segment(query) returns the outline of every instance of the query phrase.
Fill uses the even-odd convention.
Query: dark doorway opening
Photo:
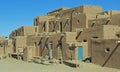
[[[60,32],[62,32],[62,22],[60,22]]]

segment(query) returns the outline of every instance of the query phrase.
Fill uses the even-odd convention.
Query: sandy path
[[[93,64],[85,63],[79,63],[81,64],[80,67],[76,68],[74,68],[61,64],[46,65],[39,64],[29,63],[28,63],[21,61],[10,59],[6,59],[4,60],[0,60],[0,72],[120,72],[120,70],[116,69],[108,68],[104,68]]]

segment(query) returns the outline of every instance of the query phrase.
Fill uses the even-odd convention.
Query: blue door
[[[78,60],[82,60],[82,47],[78,47]]]

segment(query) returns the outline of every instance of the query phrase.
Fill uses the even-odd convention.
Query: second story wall
[[[39,27],[37,26],[23,26],[15,30],[10,34],[10,38],[15,38],[17,36],[22,36],[35,35],[38,33],[39,33]]]

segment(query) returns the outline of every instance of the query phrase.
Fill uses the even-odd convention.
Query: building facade
[[[41,57],[45,58],[45,56],[48,56],[50,60],[54,59],[66,61],[64,60],[78,60],[80,61],[85,60],[89,58],[93,60],[92,61],[93,63],[101,65],[104,61],[103,60],[98,58],[100,56],[101,59],[104,56],[102,55],[101,55],[105,49],[102,45],[98,45],[97,47],[97,44],[93,42],[93,39],[101,39],[100,41],[101,43],[101,40],[109,41],[114,41],[114,39],[120,40],[119,39],[120,35],[119,34],[120,29],[119,25],[120,21],[119,22],[120,16],[119,11],[115,11],[109,10],[104,12],[102,11],[102,7],[98,6],[94,6],[84,5],[83,6],[79,6],[74,8],[62,8],[54,10],[50,12],[48,12],[46,16],[38,16],[34,18],[34,26],[23,26],[13,31],[10,35],[10,39],[12,39],[13,48],[13,52],[15,53],[19,53],[19,48],[21,48],[24,50],[23,55],[23,60],[27,61],[31,59],[33,59],[33,57]],[[113,67],[109,65],[113,63],[108,63],[107,67]],[[116,64],[113,66],[118,69],[118,65]],[[109,46],[112,46],[108,44],[110,43],[104,43]],[[98,53],[94,51],[98,51],[100,53]],[[99,59],[99,62],[97,62],[97,59]]]

